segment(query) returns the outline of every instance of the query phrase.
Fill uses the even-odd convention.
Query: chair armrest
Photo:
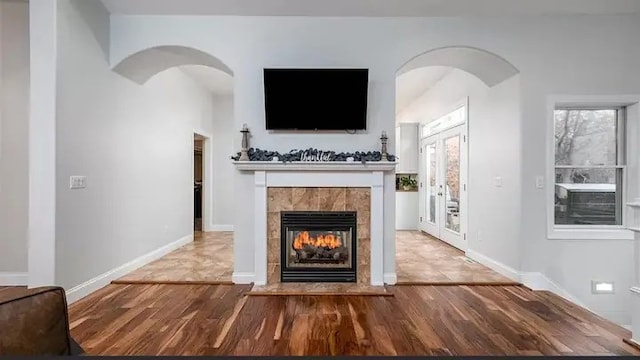
[[[31,289],[15,287],[0,291],[0,355],[72,355],[72,340],[70,335],[67,305],[64,289],[57,287],[48,287]]]

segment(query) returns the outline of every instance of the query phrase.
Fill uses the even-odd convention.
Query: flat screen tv
[[[266,125],[266,130],[366,130],[368,94],[368,69],[264,69],[264,76]]]

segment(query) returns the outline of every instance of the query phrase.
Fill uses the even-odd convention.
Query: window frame
[[[423,124],[420,130],[420,138],[427,138],[438,134],[461,125],[466,125],[468,118],[468,110],[467,103],[461,103],[453,108],[454,109],[443,114],[430,121]],[[457,112],[460,111],[462,115],[462,121],[451,123],[442,127],[427,133],[427,131],[443,123],[444,118]]]
[[[610,97],[550,97],[548,102],[547,143],[546,197],[547,209],[547,235],[548,239],[597,240],[630,240],[634,238],[633,232],[628,230],[627,223],[628,213],[627,206],[629,183],[629,164],[636,161],[629,146],[628,119],[628,106],[637,103],[637,98],[632,101],[625,99],[618,99]],[[621,210],[621,225],[575,225],[555,224],[555,181],[556,169],[561,167],[580,168],[599,168],[622,169],[622,189],[618,193]],[[591,110],[617,110],[617,160],[615,165],[593,166],[555,165],[555,110]]]

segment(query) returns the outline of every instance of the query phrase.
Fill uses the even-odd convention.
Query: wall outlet
[[[545,186],[544,181],[544,177],[542,176],[537,176],[535,180],[536,188],[541,189],[543,189]]]
[[[71,176],[70,179],[70,189],[83,189],[87,187],[87,177],[85,176]]]

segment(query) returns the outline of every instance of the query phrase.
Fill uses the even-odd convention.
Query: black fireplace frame
[[[280,241],[281,253],[281,282],[285,283],[292,282],[330,282],[353,283],[357,282],[357,212],[295,211],[283,211],[281,214],[281,237]],[[351,250],[351,256],[349,260],[351,266],[348,268],[310,268],[291,267],[287,266],[290,249],[287,248],[287,231],[292,230],[327,230],[327,225],[331,225],[334,230],[351,230]],[[309,224],[309,218],[313,218],[314,224]]]

